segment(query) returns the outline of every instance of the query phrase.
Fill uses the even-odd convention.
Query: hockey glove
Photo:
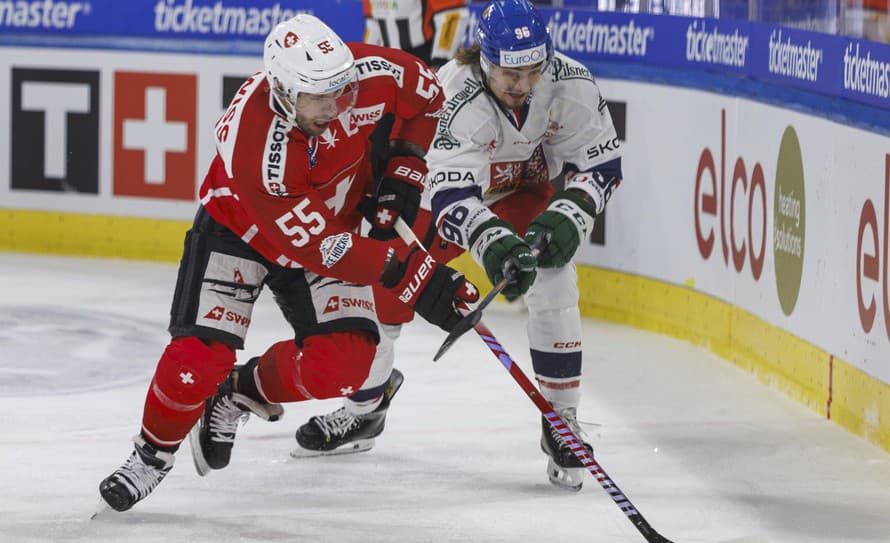
[[[427,321],[449,333],[463,317],[455,307],[455,303],[464,302],[472,303],[478,300],[479,294],[475,286],[466,280],[461,273],[443,264],[438,263],[424,250],[415,244],[401,262],[393,251],[380,278],[384,287],[393,290],[400,300],[410,306]]]
[[[476,261],[484,268],[490,281],[495,286],[506,277],[511,280],[501,293],[509,300],[513,300],[526,293],[536,278],[537,259],[532,253],[528,243],[517,236],[512,226],[505,221],[495,218],[482,223],[473,233],[470,240],[471,252]]]
[[[548,239],[548,243],[538,255],[538,266],[545,268],[561,267],[566,265],[573,257],[582,240],[587,238],[592,230],[596,214],[593,202],[586,194],[575,190],[564,190],[554,194],[547,209],[531,222],[525,237],[527,243],[532,244],[539,239]]]
[[[396,218],[401,217],[406,224],[412,226],[417,217],[426,174],[428,170],[423,159],[413,156],[394,156],[389,159],[377,189],[377,205],[368,237],[385,241],[398,237],[393,228]]]

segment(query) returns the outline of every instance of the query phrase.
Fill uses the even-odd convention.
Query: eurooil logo
[[[782,138],[777,161],[774,197],[773,250],[777,290],[781,308],[785,315],[791,315],[798,299],[802,279],[806,224],[805,201],[805,187],[802,156],[797,135],[793,127],[787,126]]]

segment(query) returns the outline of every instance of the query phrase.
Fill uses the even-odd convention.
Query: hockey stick
[[[515,277],[515,270],[511,268],[504,277],[482,301],[477,304],[476,308],[467,313],[463,318],[447,336],[434,356],[433,361],[438,361],[451,347],[457,340],[474,327],[481,320],[482,312]],[[547,240],[540,238],[533,243],[531,247],[532,253],[535,257],[539,254],[547,244]]]
[[[481,322],[481,315],[472,327],[520,387],[538,408],[551,425],[563,438],[579,461],[583,464],[631,522],[649,543],[672,543],[653,528],[595,459],[587,451],[582,442],[562,419],[501,345],[487,326]],[[399,217],[395,224],[396,231],[406,243],[419,243],[413,232]]]
[[[541,412],[555,430],[559,432],[574,454],[588,470],[649,543],[672,543],[668,539],[658,533],[641,514],[600,465],[587,451],[582,442],[555,411],[552,406],[529,380],[520,368],[501,345],[487,326],[480,321],[473,327],[492,352]]]

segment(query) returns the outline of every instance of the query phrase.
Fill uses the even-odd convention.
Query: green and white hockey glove
[[[544,268],[555,268],[565,266],[573,257],[582,240],[587,239],[593,228],[596,212],[595,204],[586,193],[570,189],[554,193],[547,209],[531,222],[524,240],[530,245],[541,239],[547,240],[546,245],[537,257],[538,266]]]
[[[510,301],[526,293],[536,278],[537,272],[536,267],[537,261],[529,246],[522,238],[518,237],[510,224],[500,219],[494,218],[481,224],[473,233],[469,241],[472,257],[484,268],[489,279],[494,286],[506,277],[514,277],[501,293]]]

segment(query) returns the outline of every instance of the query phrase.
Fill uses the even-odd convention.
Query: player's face
[[[303,93],[298,95],[295,106],[295,117],[301,130],[309,136],[319,136],[328,128],[329,124],[339,116],[351,110],[355,103],[357,95],[357,86],[354,82],[336,91],[324,94],[315,94]]]
[[[514,68],[504,68],[495,65],[491,66],[488,76],[488,85],[495,97],[507,108],[516,109],[523,107],[532,91],[541,79],[546,64],[542,62],[534,65]]]

